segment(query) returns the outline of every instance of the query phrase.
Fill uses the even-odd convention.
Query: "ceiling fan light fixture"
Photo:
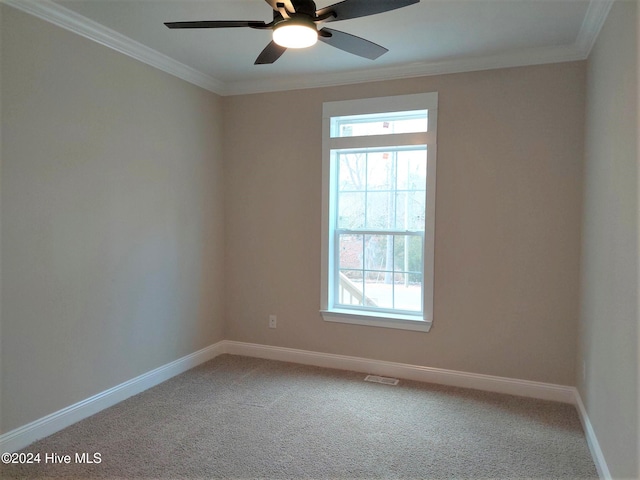
[[[318,32],[313,22],[308,22],[289,20],[282,23],[274,28],[273,33],[273,41],[280,46],[287,48],[306,48],[315,44],[318,39]]]

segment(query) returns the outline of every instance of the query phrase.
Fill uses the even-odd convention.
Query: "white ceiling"
[[[586,59],[611,5],[612,0],[422,0],[417,4],[378,15],[332,23],[331,27],[365,38],[388,48],[389,52],[374,61],[361,58],[321,43],[302,51],[289,50],[273,65],[254,65],[254,60],[271,39],[271,32],[244,28],[225,29],[171,30],[162,25],[168,21],[212,20],[271,20],[273,10],[262,0],[1,0],[6,3],[99,42],[215,92],[224,95],[329,85],[415,76]],[[317,7],[322,8],[338,1],[316,0]]]

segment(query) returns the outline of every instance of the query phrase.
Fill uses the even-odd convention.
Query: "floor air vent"
[[[399,381],[398,379],[394,378],[384,377],[373,375],[367,375],[364,380],[370,382],[379,383],[389,385],[397,385]]]

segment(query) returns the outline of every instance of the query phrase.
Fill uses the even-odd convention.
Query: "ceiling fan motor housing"
[[[315,19],[316,6],[314,0],[290,0],[290,2],[293,6],[296,12],[288,12],[291,14],[300,14],[305,15],[312,18],[311,19]],[[278,11],[274,10],[274,21],[278,16],[282,17]],[[286,2],[285,5],[286,8]]]

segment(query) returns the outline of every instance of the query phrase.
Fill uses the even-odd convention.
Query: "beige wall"
[[[226,250],[226,339],[237,340],[569,385],[574,385],[578,310],[584,108],[585,62],[576,62],[336,87],[230,97],[224,98]],[[436,217],[434,327],[427,333],[323,322],[320,316],[321,112],[324,101],[424,92],[439,91],[438,159]],[[278,329],[267,328],[268,314],[278,314]]]
[[[613,478],[639,478],[638,453],[638,285],[638,120],[636,106],[638,93],[637,78],[637,3],[629,1],[619,1],[614,4],[588,61],[586,141],[583,221],[581,329],[578,383],[580,392]],[[587,376],[582,378],[582,363]]]
[[[83,38],[1,5],[2,17],[2,247],[2,432],[9,431],[223,339],[223,250],[221,109],[219,97]]]

